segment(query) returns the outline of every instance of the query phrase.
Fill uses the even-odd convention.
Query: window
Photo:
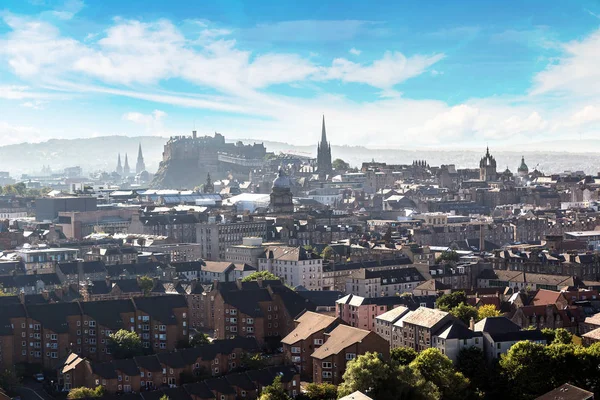
[[[323,339],[314,339],[314,344],[317,345],[322,345],[323,343]]]
[[[497,343],[497,349],[501,349],[501,343]]]
[[[330,371],[322,371],[322,377],[325,378],[331,378],[332,376],[332,372]]]
[[[300,352],[300,347],[292,347],[291,349],[291,353],[295,354],[299,354],[301,351]]]
[[[346,353],[346,360],[352,360],[356,358],[356,354],[354,353]]]
[[[331,369],[332,365],[332,363],[330,362],[322,362],[322,368]]]

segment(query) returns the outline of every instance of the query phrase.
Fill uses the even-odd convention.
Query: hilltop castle
[[[246,176],[251,169],[263,167],[266,150],[263,144],[255,143],[251,145],[244,145],[240,140],[236,143],[227,143],[224,136],[218,133],[213,136],[197,136],[197,132],[193,131],[191,136],[174,136],[165,144],[162,161],[152,183],[153,188],[186,188],[191,189],[203,183],[207,174],[216,179],[224,178],[229,174],[242,174]]]

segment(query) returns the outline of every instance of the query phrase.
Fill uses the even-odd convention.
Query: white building
[[[265,250],[265,246],[263,246],[262,238],[258,237],[244,237],[241,245],[233,245],[226,248],[225,255],[225,260],[236,263],[245,263],[258,268],[258,258],[264,254]]]
[[[266,248],[265,253],[262,257],[258,259],[258,267],[259,271],[268,271],[283,279],[285,283],[293,287],[302,286],[308,290],[323,290],[323,261],[320,257],[313,253],[308,251],[302,247],[276,246],[271,246]]]
[[[196,228],[196,240],[200,245],[201,258],[207,260],[224,260],[227,248],[234,245],[239,245],[243,243],[243,238],[249,236],[265,238],[267,234],[267,225],[265,221],[228,222],[222,223],[210,222],[206,224],[198,224]]]
[[[389,269],[382,270],[378,269],[361,269],[352,273],[352,275],[346,278],[346,292],[363,297],[379,297],[392,296],[408,292],[411,293],[418,285],[426,280],[420,272],[415,267],[407,265]]]

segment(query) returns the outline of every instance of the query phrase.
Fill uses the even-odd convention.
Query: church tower
[[[317,152],[317,170],[320,179],[325,179],[327,175],[331,173],[332,171],[331,146],[327,141],[325,123],[324,117],[323,115],[322,126],[322,132],[321,141],[318,145]]]
[[[118,155],[118,161],[117,166],[115,171],[117,174],[122,175],[123,173],[123,166],[122,168],[120,153]]]
[[[203,187],[203,193],[213,193],[214,191],[214,185],[210,176],[210,173],[208,173],[205,185]]]
[[[138,174],[146,170],[146,169],[142,152],[141,143],[139,145],[137,160],[136,165],[136,174]]]
[[[126,152],[125,159],[123,170],[123,175],[127,177],[128,176],[129,176],[131,171],[128,163],[128,156]]]
[[[493,156],[491,156],[489,151],[489,147],[487,147],[485,156],[480,160],[480,180],[485,181],[495,181],[498,179],[496,166],[496,161]]]

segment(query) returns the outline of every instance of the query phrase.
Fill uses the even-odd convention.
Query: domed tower
[[[496,161],[493,156],[491,156],[489,151],[489,147],[487,147],[485,156],[480,160],[480,180],[487,181],[496,181],[497,179]]]
[[[291,191],[292,181],[285,173],[281,167],[278,173],[278,177],[273,181],[273,185],[270,197],[270,211],[276,213],[293,213],[294,209],[293,202],[293,197]]]
[[[524,160],[524,156],[522,156],[521,164],[518,168],[518,176],[522,178],[526,177],[529,173],[528,167],[525,162]]]

